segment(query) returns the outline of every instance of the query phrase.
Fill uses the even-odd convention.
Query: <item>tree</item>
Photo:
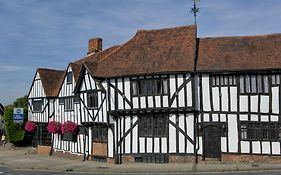
[[[28,119],[28,100],[27,96],[25,96],[15,100],[15,102],[11,105],[7,105],[5,108],[4,119],[5,123],[5,127],[7,136],[7,140],[14,144],[18,143],[22,143],[29,142],[30,140],[30,135],[27,134],[24,130],[24,126],[26,122]],[[24,122],[21,124],[14,123],[13,116],[13,108],[23,108],[24,110]]]

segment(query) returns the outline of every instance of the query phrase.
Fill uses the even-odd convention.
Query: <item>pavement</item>
[[[83,161],[53,156],[43,155],[32,153],[32,147],[17,147],[13,148],[8,143],[5,148],[0,147],[0,166],[4,166],[8,167],[12,169],[31,170],[63,172],[74,172],[105,173],[119,174],[126,173],[150,173],[154,174],[159,173],[173,173],[202,172],[219,172],[242,171],[250,171],[273,170],[281,170],[281,164],[265,163],[233,163],[211,162],[200,162],[199,164],[189,163],[170,163],[166,164],[144,163],[136,163],[116,165],[115,164],[105,163],[90,161]]]

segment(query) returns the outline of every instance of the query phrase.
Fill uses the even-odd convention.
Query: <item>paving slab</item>
[[[38,170],[47,170],[63,172],[67,171],[80,172],[88,172],[121,173],[169,173],[198,172],[214,172],[237,171],[248,171],[271,170],[281,170],[281,164],[261,163],[230,163],[206,162],[202,162],[198,164],[190,163],[178,163],[160,164],[150,163],[152,164],[144,163],[139,163],[123,164],[119,165],[90,161],[84,161],[76,160],[60,157],[44,155],[35,154],[31,152],[32,148],[30,147],[17,147],[14,149],[4,148],[0,148],[0,165],[8,166],[13,169]]]

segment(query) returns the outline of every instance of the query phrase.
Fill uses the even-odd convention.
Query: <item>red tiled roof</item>
[[[197,69],[199,71],[215,72],[220,71],[245,71],[258,70],[277,69],[281,69],[281,34],[270,34],[272,35],[250,36],[228,37],[207,38],[203,38],[199,40],[199,45]]]
[[[194,67],[194,63],[196,46],[196,25],[188,26],[156,30],[139,30],[133,38],[100,61],[97,66],[97,70],[94,73],[96,77],[117,77],[133,75],[139,75],[172,72],[182,72],[193,71]]]
[[[37,71],[39,73],[41,81],[42,81],[42,85],[44,89],[44,91],[47,97],[55,97],[58,95],[60,86],[63,81],[63,76],[64,78],[65,71],[59,70],[55,70],[43,68],[38,68]]]

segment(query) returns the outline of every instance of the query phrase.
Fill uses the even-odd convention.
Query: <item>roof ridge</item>
[[[263,37],[273,36],[277,36],[281,35],[281,33],[273,33],[271,34],[267,34],[251,35],[240,35],[234,36],[236,35],[224,36],[217,36],[211,37],[213,36],[207,37],[199,37],[199,39],[217,39],[232,38],[248,38]]]
[[[186,27],[190,28],[193,27],[197,27],[197,25],[186,25],[182,26],[170,27],[167,28],[155,29],[141,29],[137,30],[136,34],[137,33],[146,32],[161,31],[170,30],[175,29],[188,28]]]

